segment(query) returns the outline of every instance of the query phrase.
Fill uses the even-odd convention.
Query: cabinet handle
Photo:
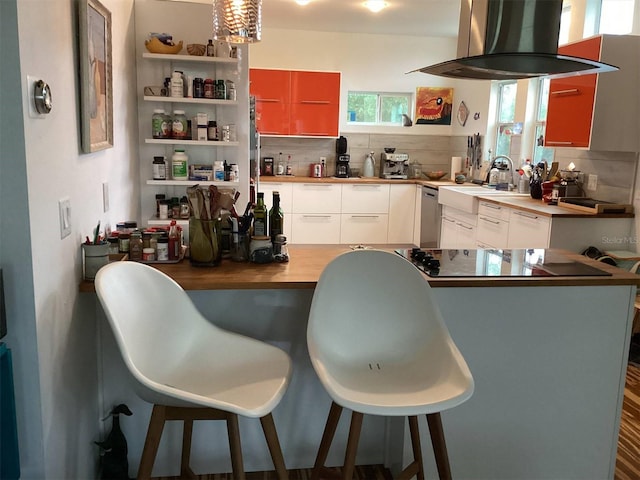
[[[368,184],[364,185],[352,185],[353,188],[379,188],[382,186],[379,184]]]
[[[330,104],[330,102],[325,100],[303,100],[299,103],[306,104],[320,104],[324,105],[326,104]]]
[[[482,206],[496,210],[501,210],[502,208],[501,206],[482,202],[484,203],[481,203]]]
[[[303,215],[303,218],[331,218],[331,216],[329,215]]]
[[[578,95],[582,92],[577,88],[572,88],[574,89],[559,90],[551,92],[551,95]]]
[[[461,223],[457,223],[457,225],[462,227],[468,230],[473,230],[473,227],[467,226]]]
[[[495,221],[490,219],[486,217],[479,217],[481,221],[482,220],[491,223],[495,225],[500,225],[501,222],[499,221]]]
[[[455,223],[455,221],[451,219],[444,217],[442,217],[443,220],[450,223]]]
[[[300,135],[305,136],[327,136],[330,135],[326,132],[300,132]]]
[[[315,184],[303,184],[304,187],[332,187],[333,185],[329,183],[319,183]]]
[[[351,218],[379,218],[379,215],[351,215]]]
[[[267,103],[277,103],[281,101],[280,99],[269,99],[259,98],[261,99],[256,99],[256,101]]]
[[[551,145],[573,145],[574,142],[568,141],[546,141],[546,144]]]
[[[518,211],[514,211],[513,213],[520,216],[531,219],[538,219],[539,217],[538,215],[528,214],[527,213]]]
[[[281,132],[273,131],[261,131],[258,133],[265,135],[282,135],[282,133]]]

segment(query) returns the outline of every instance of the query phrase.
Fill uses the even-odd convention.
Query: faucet
[[[513,161],[509,156],[505,155],[498,155],[493,158],[487,174],[486,182],[489,183],[490,169],[497,165],[496,161],[500,159],[504,159],[508,165],[508,168],[511,179],[510,184],[515,186],[514,179],[514,174]]]

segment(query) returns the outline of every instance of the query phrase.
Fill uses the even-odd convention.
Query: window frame
[[[403,126],[402,118],[397,122],[385,122],[381,120],[382,112],[382,104],[384,98],[393,97],[404,97],[407,101],[407,109],[406,114],[411,117],[410,113],[412,110],[414,102],[414,93],[404,92],[372,91],[351,90],[347,92],[347,117],[346,121],[348,126],[383,126],[388,127],[399,126],[399,127]],[[351,112],[349,109],[349,98],[352,94],[376,96],[376,118],[374,122],[362,122],[351,120],[350,116]]]

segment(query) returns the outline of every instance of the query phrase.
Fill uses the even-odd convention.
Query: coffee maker
[[[409,159],[409,155],[405,153],[400,153],[386,152],[386,151],[381,154],[380,171],[380,178],[391,179],[408,179]]]
[[[350,175],[350,169],[349,164],[350,160],[350,156],[347,152],[347,140],[344,136],[340,136],[336,141],[336,168],[335,177],[340,178],[348,178]]]
[[[580,172],[576,170],[561,170],[560,175],[561,179],[558,190],[558,197],[581,197],[585,195],[580,181]]]

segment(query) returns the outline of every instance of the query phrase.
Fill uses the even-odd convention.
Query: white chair
[[[133,262],[115,262],[100,268],[95,280],[95,289],[106,314],[127,367],[136,381],[136,394],[154,405],[142,454],[137,479],[150,478],[165,420],[180,420],[184,421],[181,467],[181,478],[194,477],[189,465],[193,420],[225,420],[227,424],[234,480],[244,480],[244,473],[237,415],[259,417],[279,480],[288,478],[282,453],[271,413],[285,393],[291,374],[291,362],[289,356],[281,350],[258,340],[222,330],[203,317],[180,286],[168,276],[149,266]]]
[[[397,478],[408,479],[416,475],[419,480],[425,479],[418,428],[418,415],[426,414],[440,478],[451,478],[450,470],[439,412],[457,406],[471,397],[474,387],[472,376],[462,356],[449,335],[428,283],[420,272],[408,261],[396,254],[377,250],[354,250],[339,256],[325,268],[316,287],[311,306],[307,334],[308,349],[313,366],[322,384],[333,400],[314,467],[312,479],[318,479],[323,468],[343,407],[352,410],[351,422],[342,479],[352,479],[363,414],[408,417],[414,460]]]

